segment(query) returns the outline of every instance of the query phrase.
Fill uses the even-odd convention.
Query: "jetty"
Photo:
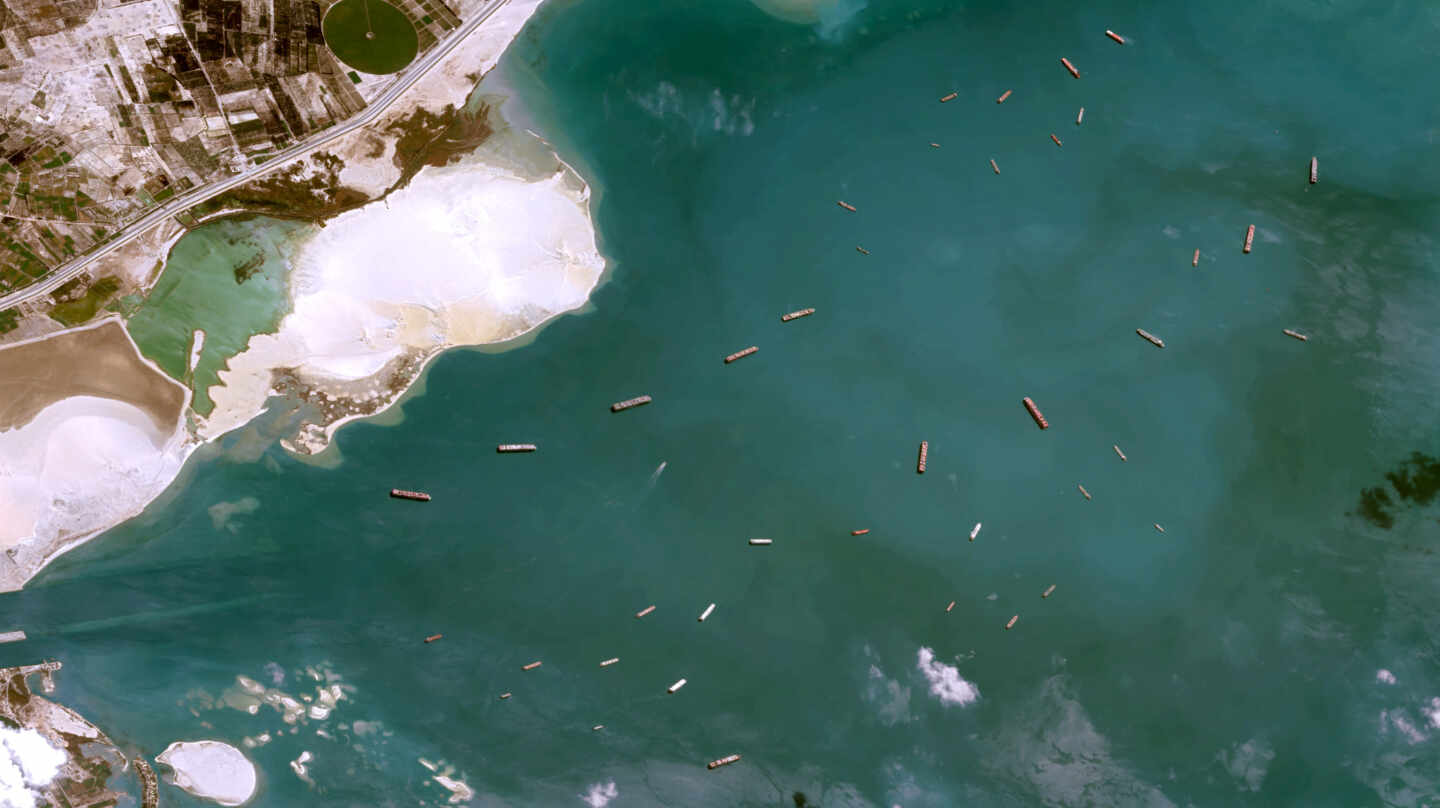
[[[808,316],[815,313],[816,309],[812,307],[794,311],[784,314],[781,318],[782,322],[787,322],[804,317]]]
[[[1042,599],[1046,599],[1053,593],[1056,588],[1056,584],[1051,584],[1042,594]]]
[[[726,356],[724,362],[728,364],[740,359],[751,355],[758,352],[758,347],[753,345],[746,348]]]
[[[702,622],[706,621],[716,608],[716,604],[711,602],[699,616],[697,621]]]
[[[946,103],[958,97],[958,93],[954,92],[951,92],[939,98],[941,103]]]
[[[867,528],[865,529],[860,529],[852,530],[851,533],[852,536],[858,536],[865,535],[872,531]]]
[[[766,538],[751,538],[748,543],[752,546],[769,546],[773,543],[772,539]]]
[[[522,671],[530,671],[539,668],[543,663],[537,660],[522,666]]]
[[[1162,340],[1143,329],[1137,328],[1136,333],[1149,342],[1159,348],[1164,348],[1165,344]]]
[[[1091,499],[1091,495],[1082,484],[1077,484],[1077,488],[1087,501]]]
[[[1023,397],[1022,402],[1034,421],[1041,430],[1048,429],[1048,422],[1030,397]]]
[[[1013,91],[1007,89],[997,98],[996,103],[999,104],[1003,104],[1011,95]]]
[[[1283,333],[1295,339],[1303,342],[1308,340],[1308,336],[1287,328],[1288,329],[1283,329]],[[23,632],[18,632],[21,636],[23,640]]]
[[[1253,224],[1248,226],[1244,242],[1243,253],[1248,254],[1251,252],[1255,230],[1255,226]]]
[[[499,444],[497,447],[497,453],[527,453],[536,451],[538,447],[534,444]]]
[[[1115,452],[1123,462],[1127,462],[1127,458],[1124,452],[1116,445],[1111,445]]]
[[[1125,39],[1113,31],[1108,29],[1104,32],[1106,36],[1119,44],[1125,44]]]
[[[142,787],[141,808],[158,808],[159,802],[158,780],[153,768],[144,757],[137,755],[133,761]]]
[[[422,492],[395,488],[390,491],[390,497],[408,500],[428,502],[432,499],[430,494]]]
[[[1069,58],[1061,57],[1061,62],[1074,78],[1079,79],[1080,77],[1080,73],[1068,59]]]
[[[636,397],[617,402],[611,405],[611,410],[616,413],[636,407],[651,403],[653,400],[650,395],[642,395]]]
[[[439,640],[443,638],[443,634],[433,634],[435,635],[430,635],[424,638],[424,643],[428,644]]]
[[[644,617],[655,611],[656,607],[655,605],[649,605],[635,614],[635,618],[639,619]]]
[[[731,754],[716,760],[712,761],[707,764],[707,769],[713,770],[721,767],[735,763],[741,759],[741,755],[737,754]]]
[[[857,209],[852,205],[844,201],[837,201],[838,206],[839,206],[850,212],[857,212]]]
[[[922,474],[926,471],[928,452],[928,441],[922,440],[919,447],[917,466],[917,473]]]
[[[681,678],[667,688],[667,693],[673,694],[682,688],[687,684],[687,679]]]
[[[1318,158],[1312,156],[1309,169],[1309,184],[1315,184],[1318,182]]]

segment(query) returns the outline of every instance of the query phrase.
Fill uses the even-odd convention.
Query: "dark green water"
[[[337,437],[345,461],[332,470],[298,463],[262,441],[265,423],[194,459],[182,480],[144,515],[63,559],[3,606],[34,639],[3,654],[62,658],[60,699],[150,753],[180,738],[240,739],[285,726],[276,712],[203,708],[242,675],[304,693],[297,671],[323,664],[353,689],[332,714],[249,752],[264,774],[255,806],[441,805],[447,796],[416,759],[444,760],[478,792],[473,805],[583,805],[579,795],[613,781],[616,806],[797,805],[983,805],[1418,805],[1440,801],[1440,673],[1437,668],[1440,509],[1400,476],[1409,501],[1386,479],[1416,451],[1440,455],[1440,267],[1432,234],[1440,223],[1440,90],[1432,80],[1440,12],[1428,4],[1220,2],[1185,9],[1126,3],[874,4],[823,37],[734,2],[662,4],[591,0],[544,8],[501,65],[539,128],[596,184],[595,222],[615,270],[586,315],[562,318],[520,350],[442,356],[397,426],[349,425]],[[980,691],[970,704],[942,704],[919,665],[924,647]],[[1387,489],[1390,528],[1358,515],[1362,489]],[[428,506],[388,500],[392,484],[431,491]],[[496,456],[495,443],[536,441],[535,456]],[[613,416],[608,403],[643,393],[655,404]],[[1039,432],[1019,403],[1030,395],[1052,425]],[[913,472],[919,440],[931,442],[927,474]],[[286,763],[309,749],[309,786]],[[761,352],[727,367],[720,358],[753,343]],[[733,752],[745,760],[713,773],[703,763]],[[816,316],[782,325],[779,314],[807,305]],[[1134,335],[1137,326],[1165,339],[1163,352]],[[1310,156],[1320,157],[1320,185],[1305,182]],[[1258,226],[1253,254],[1240,253],[1249,223]],[[1102,36],[1108,26],[1132,38],[1123,48]]]

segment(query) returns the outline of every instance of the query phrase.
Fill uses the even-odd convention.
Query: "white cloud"
[[[1389,685],[1395,685],[1397,680],[1393,673],[1385,669],[1379,669],[1376,674],[1376,679],[1378,683]]]
[[[0,728],[0,808],[34,808],[38,791],[51,782],[67,759],[66,753],[50,744],[46,739],[33,729],[20,729]]]
[[[618,795],[618,788],[613,780],[604,784],[597,783],[590,786],[588,791],[585,795],[581,795],[581,799],[592,808],[602,808]]]
[[[961,677],[956,667],[935,661],[933,650],[927,647],[920,647],[917,656],[917,667],[929,683],[931,693],[939,698],[942,704],[948,706],[954,704],[963,706],[980,698],[978,688]]]
[[[1432,698],[1428,707],[1422,707],[1421,710],[1426,716],[1431,726],[1436,728],[1440,728],[1440,698]]]

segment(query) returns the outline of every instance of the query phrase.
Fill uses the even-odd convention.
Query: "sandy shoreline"
[[[196,444],[185,426],[191,392],[144,357],[117,318],[112,318],[0,350],[0,392],[7,403],[0,432],[0,549],[0,591],[14,591],[56,557],[114,525],[138,514],[173,482]]]
[[[524,345],[546,322],[583,308],[607,269],[595,241],[589,185],[536,135],[521,136],[496,118],[514,153],[486,144],[482,151],[443,168],[427,168],[388,195],[332,219],[298,250],[289,280],[291,309],[274,334],[258,334],[229,362],[209,391],[217,406],[206,419],[193,416],[190,390],[144,358],[117,317],[0,347],[0,385],[38,363],[32,353],[52,351],[76,340],[106,344],[85,364],[34,382],[28,394],[8,396],[0,415],[0,535],[0,592],[18,589],[56,557],[139,513],[174,482],[193,450],[255,420],[276,394],[303,401],[311,414],[281,445],[301,456],[321,452],[343,424],[384,413],[411,392],[434,357],[455,346]],[[392,157],[394,125],[417,111],[462,105],[532,15],[541,0],[511,0],[376,122],[336,144],[349,172],[344,179],[373,195],[394,186],[401,174]],[[186,230],[165,225],[98,265],[149,290],[159,280],[161,264]],[[204,330],[192,334],[191,369]],[[84,446],[63,445],[67,435],[82,436]],[[210,218],[244,213],[224,210]]]

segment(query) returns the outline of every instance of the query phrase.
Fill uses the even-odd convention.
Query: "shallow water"
[[[448,795],[416,759],[446,760],[486,805],[571,805],[614,782],[616,805],[783,805],[798,791],[819,805],[1417,805],[1438,800],[1437,507],[1403,501],[1385,477],[1416,451],[1440,455],[1434,402],[1440,370],[1436,85],[1423,79],[1435,54],[1436,12],[1426,5],[1235,3],[1140,13],[1130,4],[876,4],[817,33],[738,3],[645,4],[589,0],[545,8],[501,64],[536,125],[594,185],[602,248],[615,264],[590,313],[562,318],[516,351],[455,351],[438,360],[397,426],[352,425],[339,432],[340,466],[308,466],[250,440],[265,423],[196,458],[172,494],[134,521],[66,557],[3,606],[33,639],[0,654],[62,658],[59,698],[152,755],[174,739],[239,739],[287,725],[271,710],[204,709],[242,674],[299,695],[305,666],[324,667],[353,689],[332,714],[249,752],[263,773],[257,806],[441,804]],[[1385,529],[1357,514],[1362,489],[1389,485],[1394,523]],[[431,491],[426,506],[385,498],[392,484]],[[607,404],[644,392],[656,403],[613,416]],[[961,689],[940,665],[954,666],[980,699],[947,704]],[[536,455],[496,456],[496,442],[538,442]],[[1037,431],[1018,401],[1030,395],[1052,425]],[[745,760],[715,773],[702,764],[735,751]],[[930,441],[928,473],[913,472],[919,440]],[[286,763],[309,750],[308,785]],[[779,314],[807,305],[817,315],[782,325]],[[760,353],[726,366],[720,358],[753,343]],[[1139,326],[1167,341],[1162,352],[1133,334]],[[1239,251],[1249,223],[1258,226],[1254,252]],[[1320,157],[1320,184],[1305,182],[1310,156]],[[1102,37],[1107,26],[1132,38],[1123,48]]]
[[[310,225],[265,217],[221,219],[201,226],[180,238],[167,258],[167,268],[143,305],[128,320],[130,331],[144,355],[157,362],[165,372],[190,384],[195,394],[194,408],[206,415],[212,406],[207,392],[229,359],[243,350],[252,335],[274,331],[290,304],[286,286],[287,264],[298,242],[315,231]],[[192,377],[187,374],[194,329],[206,330],[205,343]]]

